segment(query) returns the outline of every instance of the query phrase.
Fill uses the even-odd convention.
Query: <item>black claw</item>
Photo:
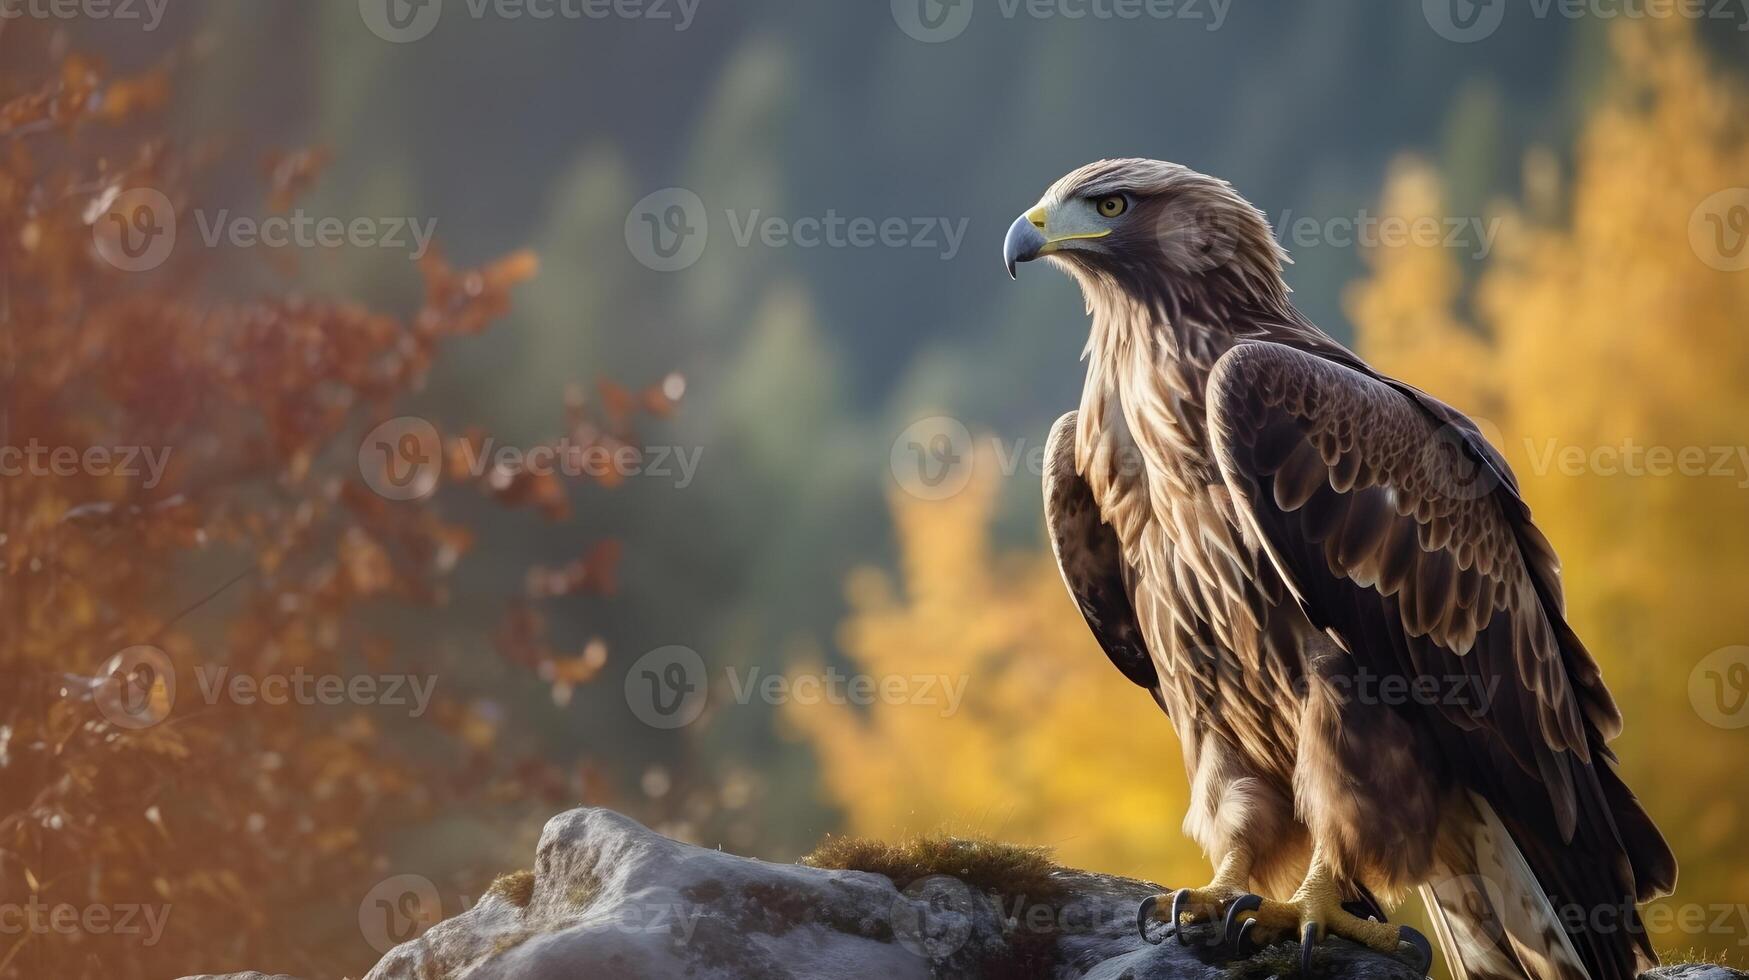
[[[1300,970],[1302,974],[1310,975],[1312,963],[1312,953],[1317,941],[1318,927],[1315,923],[1308,922],[1302,925],[1300,933]]]
[[[1234,949],[1242,954],[1250,952],[1261,945],[1253,934],[1257,926],[1257,919],[1248,919],[1240,924],[1237,934],[1233,941]]]
[[[1229,943],[1236,941],[1239,937],[1237,930],[1242,924],[1239,920],[1240,915],[1249,911],[1254,911],[1260,908],[1263,900],[1260,896],[1253,894],[1245,894],[1234,900],[1229,907],[1225,917],[1223,929],[1223,935]],[[1248,922],[1255,920],[1244,920]]]
[[[1189,898],[1189,891],[1185,889],[1179,889],[1173,893],[1173,898],[1171,908],[1171,921],[1176,937],[1181,945],[1189,945],[1189,941],[1182,926],[1182,915],[1186,910]]]
[[[1137,928],[1142,939],[1149,944],[1159,944],[1163,939],[1151,938],[1148,928],[1150,921],[1154,918],[1153,914],[1158,902],[1158,896],[1151,896],[1143,900],[1138,910],[1137,917]]]
[[[1413,955],[1413,963],[1418,971],[1425,975],[1431,967],[1433,957],[1431,945],[1425,936],[1416,930],[1407,926],[1401,926],[1399,932],[1399,952]]]

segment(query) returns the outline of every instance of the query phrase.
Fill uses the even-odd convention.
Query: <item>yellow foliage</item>
[[[1179,830],[1187,793],[1177,744],[1167,720],[1147,694],[1123,678],[1092,639],[1046,552],[992,556],[989,529],[995,486],[979,480],[954,498],[930,503],[896,494],[893,503],[901,550],[902,584],[876,569],[857,570],[848,583],[851,612],[838,637],[856,672],[874,679],[905,678],[908,698],[878,698],[868,709],[854,704],[786,704],[786,716],[817,748],[827,797],[845,810],[847,833],[890,839],[952,830],[1049,848],[1066,864],[1169,882],[1202,881],[1208,866]],[[963,685],[963,699],[952,709],[940,690]]]
[[[1600,662],[1628,720],[1616,745],[1629,783],[1645,801],[1683,862],[1676,904],[1734,905],[1749,895],[1749,868],[1741,859],[1749,796],[1742,769],[1749,731],[1727,728],[1689,692],[1709,653],[1749,641],[1749,451],[1740,450],[1749,431],[1749,271],[1730,271],[1728,235],[1749,213],[1749,161],[1749,96],[1709,71],[1695,38],[1678,17],[1617,31],[1618,88],[1588,119],[1572,160],[1570,187],[1550,187],[1548,157],[1534,154],[1527,170],[1527,202],[1503,210],[1498,245],[1473,284],[1474,324],[1460,320],[1461,269],[1449,248],[1401,246],[1372,254],[1373,275],[1349,295],[1360,350],[1373,364],[1484,417],[1523,483],[1524,494],[1563,558],[1570,617]],[[1385,210],[1409,218],[1442,214],[1440,178],[1425,164],[1405,161],[1393,175]],[[1660,935],[1661,945],[1731,951],[1742,936],[1673,930]]]

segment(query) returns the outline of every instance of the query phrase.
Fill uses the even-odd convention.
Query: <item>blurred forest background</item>
[[[404,714],[353,705],[233,740],[238,714],[91,737],[90,752],[149,755],[151,780],[117,789],[56,754],[81,718],[15,702],[0,720],[0,887],[5,901],[138,891],[170,906],[172,943],[129,955],[118,977],[261,967],[317,975],[363,971],[375,956],[353,913],[385,877],[414,873],[436,884],[446,916],[527,857],[544,819],[578,801],[613,806],[680,838],[789,861],[833,831],[888,837],[944,829],[1054,846],[1064,862],[1171,883],[1204,881],[1207,866],[1179,831],[1185,784],[1168,724],[1100,655],[1065,596],[1041,539],[1037,477],[1023,457],[1078,396],[1085,317],[1071,283],[1043,273],[1009,284],[995,256],[1006,225],[1061,173],[1098,156],[1162,156],[1226,177],[1269,214],[1329,223],[1387,215],[1475,221],[1489,239],[1370,249],[1327,233],[1289,246],[1300,308],[1382,367],[1487,420],[1565,563],[1571,612],[1626,712],[1622,764],[1684,861],[1679,903],[1749,902],[1744,733],[1700,708],[1690,682],[1712,652],[1749,642],[1749,472],[1683,479],[1564,472],[1543,447],[1738,446],[1749,436],[1749,280],[1690,233],[1703,200],[1749,182],[1749,17],[1693,22],[1513,14],[1488,38],[1457,44],[1432,27],[1421,3],[1232,4],[1220,21],[1004,18],[992,1],[952,40],[923,44],[884,5],[702,0],[693,22],[472,17],[458,0],[426,38],[395,45],[366,28],[356,3],[175,4],[154,31],[117,21],[0,25],[1,101],[29,92],[70,51],[94,56],[104,79],[140,79],[124,107],[67,125],[66,158],[128,161],[147,184],[184,186],[178,206],[247,209],[295,202],[310,214],[435,219],[442,261],[379,248],[200,256],[204,271],[119,275],[67,245],[52,281],[120,304],[107,322],[46,299],[33,350],[46,357],[59,323],[87,354],[131,336],[172,338],[188,356],[142,358],[62,440],[114,443],[168,392],[223,381],[226,397],[149,414],[183,458],[223,460],[237,438],[282,500],[247,495],[178,518],[187,534],[80,554],[115,566],[76,603],[103,631],[9,618],[0,666],[28,699],[46,670],[94,676],[128,633],[153,633],[243,562],[257,573],[188,615],[166,647],[182,666],[250,657],[295,631],[305,660],[351,671],[361,662],[437,678],[439,741]],[[566,431],[700,454],[692,481],[637,475],[615,485],[445,487],[414,516],[347,496],[362,431],[396,414],[529,447]],[[738,244],[727,213],[964,221],[964,247],[804,248]],[[792,679],[831,672],[963,682],[963,701],[862,706],[737,696],[752,669]],[[628,214],[645,195],[674,186],[696,192],[712,222],[702,257],[677,273],[649,269],[628,246]],[[698,651],[711,682],[701,717],[677,730],[645,724],[626,682],[641,654],[674,644]],[[952,416],[976,438],[962,493],[916,495],[895,480],[895,441],[926,416]],[[15,271],[47,260],[20,174],[53,172],[55,160],[10,122],[0,232]],[[54,526],[86,498],[157,507],[211,475],[194,465],[144,500],[114,486],[9,488]],[[0,976],[81,975],[99,954],[56,937],[0,938]],[[66,530],[32,536],[13,507],[1,586],[15,605]],[[1662,935],[1660,946],[1749,964],[1738,930]],[[306,547],[315,624],[287,606],[278,564]],[[219,425],[214,412],[281,412],[302,396],[296,433]],[[417,361],[391,379],[309,366],[340,355]],[[121,154],[90,134],[126,116],[162,146]],[[47,395],[12,416],[11,441],[64,408]],[[285,363],[271,406],[250,366],[267,348]],[[32,370],[17,304],[7,373]],[[357,392],[341,409],[308,393],[338,380]],[[237,806],[220,820],[184,801],[207,792]],[[39,385],[76,384],[93,361],[63,364]],[[88,841],[57,844],[58,819],[85,823]],[[47,802],[82,781],[87,813]],[[317,533],[299,500],[347,520]],[[273,347],[285,321],[301,342]]]

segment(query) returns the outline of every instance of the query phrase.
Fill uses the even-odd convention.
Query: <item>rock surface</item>
[[[251,972],[220,975],[201,975],[182,978],[182,980],[295,980],[297,979],[286,975],[269,975],[258,972],[252,971]]]
[[[1053,980],[1238,980],[1293,975],[1299,948],[1290,942],[1266,949],[1249,959],[1229,962],[1231,952],[1209,944],[1214,927],[1187,929],[1188,944],[1147,945],[1136,935],[1134,916],[1140,900],[1158,889],[1136,880],[1064,870],[1051,873],[1050,898],[991,894],[949,875],[930,875],[898,887],[887,877],[871,873],[768,863],[671,841],[612,811],[580,808],[555,817],[544,827],[533,872],[507,877],[472,908],[389,952],[364,980],[571,980],[579,977],[832,980],[836,978],[1049,978]],[[1416,980],[1418,973],[1397,960],[1336,940],[1316,950],[1315,968],[1321,977],[1361,980]],[[1749,976],[1723,967],[1670,967],[1647,976],[1701,980]],[[227,980],[271,980],[259,974],[239,974]]]

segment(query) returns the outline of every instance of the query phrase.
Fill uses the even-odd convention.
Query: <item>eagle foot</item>
[[[1184,927],[1189,924],[1210,923],[1220,919],[1225,908],[1246,894],[1242,889],[1211,885],[1200,889],[1181,889],[1168,893],[1149,897],[1142,902],[1137,913],[1138,930],[1143,940],[1151,944],[1159,944],[1167,934],[1175,935],[1182,946],[1191,944]],[[1156,935],[1150,933],[1150,924],[1160,921],[1170,923],[1168,929]],[[1216,931],[1210,944],[1218,944],[1223,933]]]
[[[1411,928],[1359,918],[1345,910],[1334,893],[1320,891],[1309,894],[1301,892],[1285,903],[1267,900],[1255,895],[1242,895],[1228,907],[1224,933],[1227,941],[1242,950],[1257,948],[1266,944],[1265,940],[1297,936],[1300,943],[1300,973],[1310,975],[1314,948],[1328,935],[1335,935],[1383,953],[1405,959],[1424,975],[1432,965],[1432,946],[1422,934]]]

